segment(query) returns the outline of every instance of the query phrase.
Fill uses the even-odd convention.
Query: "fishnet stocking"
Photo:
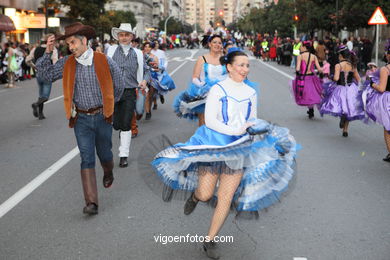
[[[230,210],[231,205],[234,194],[241,181],[243,174],[241,170],[236,171],[235,173],[229,174],[222,173],[218,174],[212,172],[210,167],[203,167],[199,167],[198,187],[195,192],[195,200],[206,201],[210,200],[213,196],[218,179],[219,179],[218,195],[218,199],[217,204],[212,217],[211,222],[208,233],[208,235],[212,241],[216,235],[217,235],[223,224]],[[230,172],[234,172],[233,170],[229,169],[225,166],[224,168]]]
[[[239,185],[243,175],[242,171],[241,173],[229,174],[220,174],[220,182],[218,190],[218,198],[217,205],[214,212],[208,233],[208,235],[212,241],[214,238],[218,233],[224,223],[229,212],[233,197],[236,190]]]

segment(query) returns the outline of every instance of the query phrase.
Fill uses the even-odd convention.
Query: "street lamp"
[[[166,36],[168,35],[167,32],[167,23],[169,19],[173,17],[173,15],[171,15],[165,20],[164,29]]]
[[[49,33],[48,32],[48,0],[45,0],[45,34]]]

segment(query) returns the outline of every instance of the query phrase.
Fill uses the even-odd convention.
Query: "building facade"
[[[15,30],[6,32],[2,32],[1,39],[2,42],[8,41],[34,44],[38,42],[44,33],[46,26],[46,19],[44,13],[39,13],[39,9],[41,6],[41,0],[0,0],[0,13],[10,18],[15,26]],[[56,26],[60,26],[57,23]],[[50,27],[50,20],[49,25]]]
[[[147,28],[150,28],[153,24],[153,10],[154,6],[153,4],[153,0],[113,0],[105,5],[105,11],[130,11],[134,13],[137,24],[135,29],[137,36],[144,37],[146,32]]]

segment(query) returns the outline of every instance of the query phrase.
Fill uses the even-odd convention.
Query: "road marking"
[[[48,104],[55,101],[60,99],[64,97],[63,95],[49,100],[48,101],[44,103],[47,104]]]
[[[294,257],[293,260],[307,260],[307,258],[303,257]]]
[[[22,188],[0,205],[0,218],[1,218],[17,205],[48,179],[64,166],[75,157],[79,154],[79,150],[77,146],[74,148],[64,156],[44,171]],[[172,76],[185,64],[189,61],[185,61],[173,71],[169,74]],[[59,99],[64,96],[60,96],[45,102],[47,103],[52,102]],[[192,56],[196,53],[192,53]]]
[[[173,71],[170,73],[170,76],[174,76],[172,75],[184,65],[189,61],[186,61],[184,62],[180,65]]]
[[[288,78],[293,80],[294,78],[294,77],[274,67],[260,60],[259,62],[268,67],[274,70],[287,77]]]
[[[80,153],[78,147],[76,147],[68,153],[59,160],[52,165],[26,185],[8,199],[0,205],[0,218],[2,217],[19,203],[30,194],[37,188],[54,174],[71,160]]]

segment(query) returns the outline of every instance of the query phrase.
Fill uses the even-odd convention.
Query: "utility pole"
[[[45,0],[45,34],[49,33],[48,32],[48,0]]]
[[[336,35],[338,38],[338,0],[336,0],[336,27],[335,25],[336,29]]]

